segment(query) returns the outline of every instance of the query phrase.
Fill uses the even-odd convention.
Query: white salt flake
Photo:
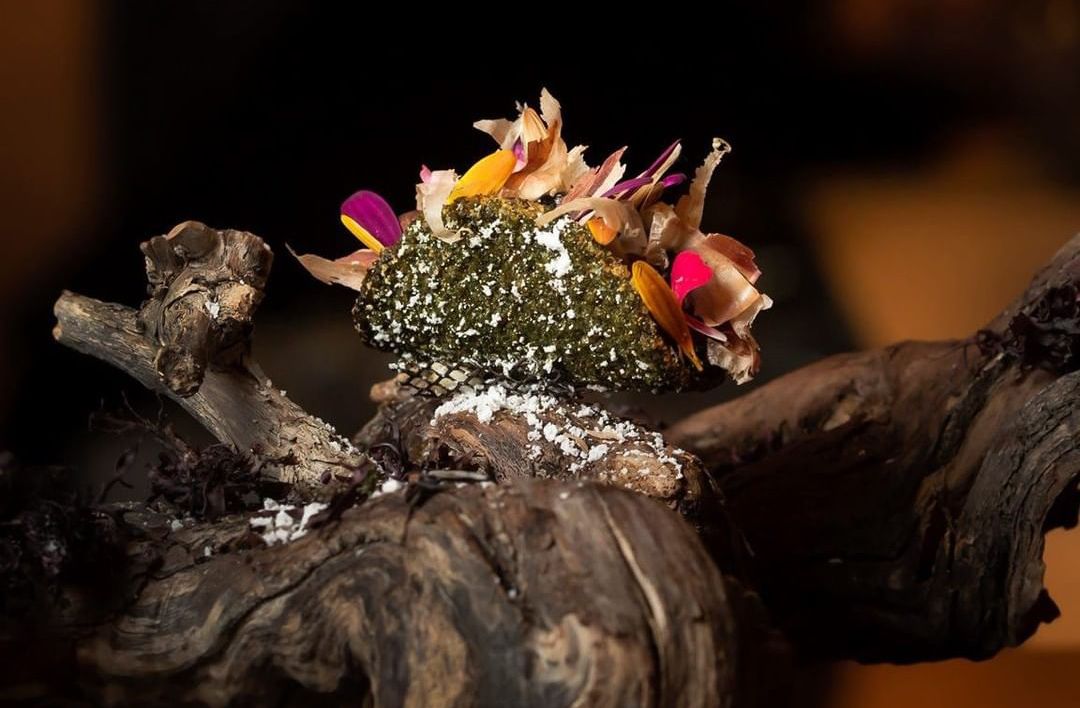
[[[261,530],[260,536],[267,545],[273,545],[290,542],[300,538],[307,534],[307,527],[312,517],[327,508],[326,504],[315,502],[310,503],[304,506],[300,513],[301,517],[298,521],[291,512],[297,509],[294,505],[280,504],[274,500],[268,498],[263,501],[263,511],[278,512],[272,515],[255,517],[249,520],[250,527],[254,530]],[[213,552],[208,546],[203,553],[208,556]]]

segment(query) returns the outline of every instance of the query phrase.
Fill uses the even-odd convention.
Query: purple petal
[[[674,173],[663,178],[659,183],[665,188],[670,188],[678,185],[686,181],[687,177],[684,173]]]
[[[341,214],[348,216],[385,246],[392,246],[399,240],[402,230],[396,214],[386,201],[376,193],[362,189],[349,197],[341,206]]]
[[[627,196],[639,188],[652,183],[652,177],[646,176],[640,176],[638,177],[622,181],[614,186],[602,195],[604,197],[615,197],[619,195]]]
[[[666,149],[663,152],[646,170],[639,175],[639,177],[651,177],[668,159],[681,142],[680,140],[677,140]]]

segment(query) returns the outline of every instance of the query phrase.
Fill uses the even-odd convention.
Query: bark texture
[[[91,693],[115,704],[282,704],[567,706],[572,705],[706,706],[727,704],[735,695],[736,628],[722,578],[689,527],[650,499],[601,486],[529,482],[508,485],[474,485],[442,493],[414,510],[398,495],[387,495],[345,512],[341,519],[288,544],[265,549],[243,518],[169,532],[165,518],[133,513],[128,519],[156,541],[163,558],[134,602],[76,646],[81,673],[92,678]]]
[[[261,461],[267,476],[308,489],[320,486],[329,478],[348,477],[365,462],[365,457],[324,422],[302,410],[273,385],[250,356],[250,338],[255,310],[261,301],[272,260],[270,249],[254,234],[232,230],[218,231],[196,222],[184,222],[165,236],[158,236],[142,244],[149,283],[149,297],[138,310],[68,292],[63,293],[53,308],[58,322],[52,333],[57,342],[116,366],[148,388],[173,398],[220,441]]]
[[[877,350],[831,357],[774,381],[741,398],[690,417],[667,431],[671,440],[697,453],[723,492],[728,516],[742,538],[728,563],[739,567],[805,651],[872,660],[914,661],[953,656],[981,658],[1021,642],[1058,612],[1042,582],[1044,534],[1051,528],[1076,525],[1080,471],[1080,300],[1080,235],[1067,244],[1012,306],[970,339],[948,342],[907,342]]]
[[[958,342],[910,343],[825,360],[676,425],[666,437],[564,397],[529,417],[514,407],[437,409],[447,403],[382,389],[383,409],[357,438],[362,448],[396,452],[408,489],[316,518],[316,529],[287,545],[266,547],[245,516],[181,526],[143,506],[115,511],[127,559],[108,603],[78,602],[85,590],[71,584],[54,623],[53,660],[69,659],[79,696],[116,704],[237,703],[416,705],[776,705],[783,699],[784,644],[766,619],[773,615],[806,655],[852,656],[869,660],[922,660],[947,656],[983,657],[1021,642],[1055,611],[1042,584],[1042,537],[1049,527],[1076,524],[1079,496],[1080,243],[1077,237],[1060,253],[1017,303],[976,336]],[[139,311],[67,293],[57,302],[57,340],[120,367],[148,386],[173,396],[214,434],[237,450],[279,461],[275,476],[310,490],[369,461],[277,391],[250,360],[247,339],[269,266],[269,253],[255,236],[186,224],[146,245],[152,297]]]

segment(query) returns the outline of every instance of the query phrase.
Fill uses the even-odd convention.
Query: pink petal
[[[671,272],[671,287],[681,305],[687,295],[692,291],[707,284],[713,276],[713,271],[698,254],[692,251],[682,251],[675,257]]]
[[[512,151],[516,159],[514,170],[515,173],[521,171],[528,163],[525,146],[522,140],[519,137],[515,142],[512,148]]]

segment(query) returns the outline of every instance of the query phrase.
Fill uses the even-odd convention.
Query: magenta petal
[[[683,251],[678,253],[674,260],[671,271],[671,287],[680,305],[690,292],[708,283],[713,276],[713,271],[698,254],[692,251]]]
[[[385,246],[393,246],[400,238],[402,231],[399,221],[395,213],[386,201],[376,193],[362,189],[349,197],[341,206],[341,213],[350,218]]]
[[[684,173],[674,173],[663,178],[660,183],[665,189],[678,185],[686,181],[687,177]]]

